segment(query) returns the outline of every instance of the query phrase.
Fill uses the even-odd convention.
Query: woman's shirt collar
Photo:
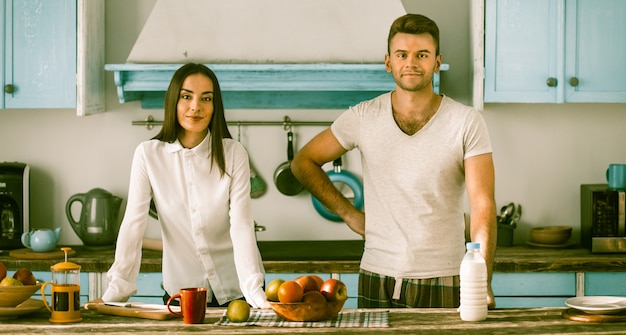
[[[208,132],[204,139],[196,146],[190,149],[184,148],[178,139],[171,143],[166,143],[166,150],[169,152],[175,152],[183,150],[187,150],[192,152],[198,156],[205,158],[209,157],[211,137],[209,136],[210,132]]]

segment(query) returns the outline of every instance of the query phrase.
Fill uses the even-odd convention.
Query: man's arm
[[[353,204],[339,191],[335,187],[321,167],[326,163],[342,156],[346,151],[328,128],[316,136],[301,149],[298,151],[291,164],[292,173],[312,195],[316,197],[328,210],[336,214],[344,220],[351,229],[362,236],[364,235],[364,214],[355,208]]]
[[[493,162],[491,153],[472,157],[465,160],[465,177],[466,185],[470,206],[470,234],[472,242],[479,242],[481,245],[481,250],[487,265],[489,294],[488,301],[490,310],[495,308],[495,301],[491,287],[491,283],[493,268],[493,262],[496,249],[497,235],[496,207],[494,193],[495,176]]]

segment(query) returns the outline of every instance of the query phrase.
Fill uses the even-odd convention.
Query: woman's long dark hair
[[[209,78],[213,84],[213,104],[214,110],[208,126],[209,133],[211,137],[211,158],[218,167],[222,178],[225,172],[225,159],[222,138],[232,138],[226,123],[223,103],[221,91],[217,77],[212,70],[202,64],[188,63],[179,68],[174,74],[171,80],[165,96],[164,105],[164,118],[163,125],[160,131],[153,139],[155,139],[171,143],[177,140],[179,132],[183,130],[177,119],[177,105],[184,80],[190,75],[195,74],[202,74]]]

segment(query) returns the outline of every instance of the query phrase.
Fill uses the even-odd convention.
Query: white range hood
[[[207,64],[215,71],[223,91],[226,108],[264,109],[271,108],[305,109],[310,108],[341,109],[395,88],[391,75],[386,72],[383,62],[387,49],[387,36],[391,22],[406,12],[400,0],[191,0],[159,0],[155,5],[125,64],[107,64],[104,69],[113,71],[121,103],[140,100],[143,108],[162,108],[164,94],[173,73],[182,63],[193,62]]]
[[[142,30],[127,60],[131,63],[183,63],[190,62],[213,63],[382,63],[387,47],[387,37],[391,23],[406,12],[400,0],[158,0]]]

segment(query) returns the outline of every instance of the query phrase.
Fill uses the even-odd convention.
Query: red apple
[[[331,302],[336,301],[343,300],[347,299],[347,290],[346,285],[342,282],[334,278],[330,278],[323,283],[320,289],[320,293],[325,297],[327,301]]]
[[[21,282],[25,285],[35,285],[37,281],[33,274],[29,269],[25,268],[20,268],[14,273],[13,278],[20,281]]]
[[[0,280],[1,280],[5,278],[7,274],[7,269],[4,263],[0,262]]]

